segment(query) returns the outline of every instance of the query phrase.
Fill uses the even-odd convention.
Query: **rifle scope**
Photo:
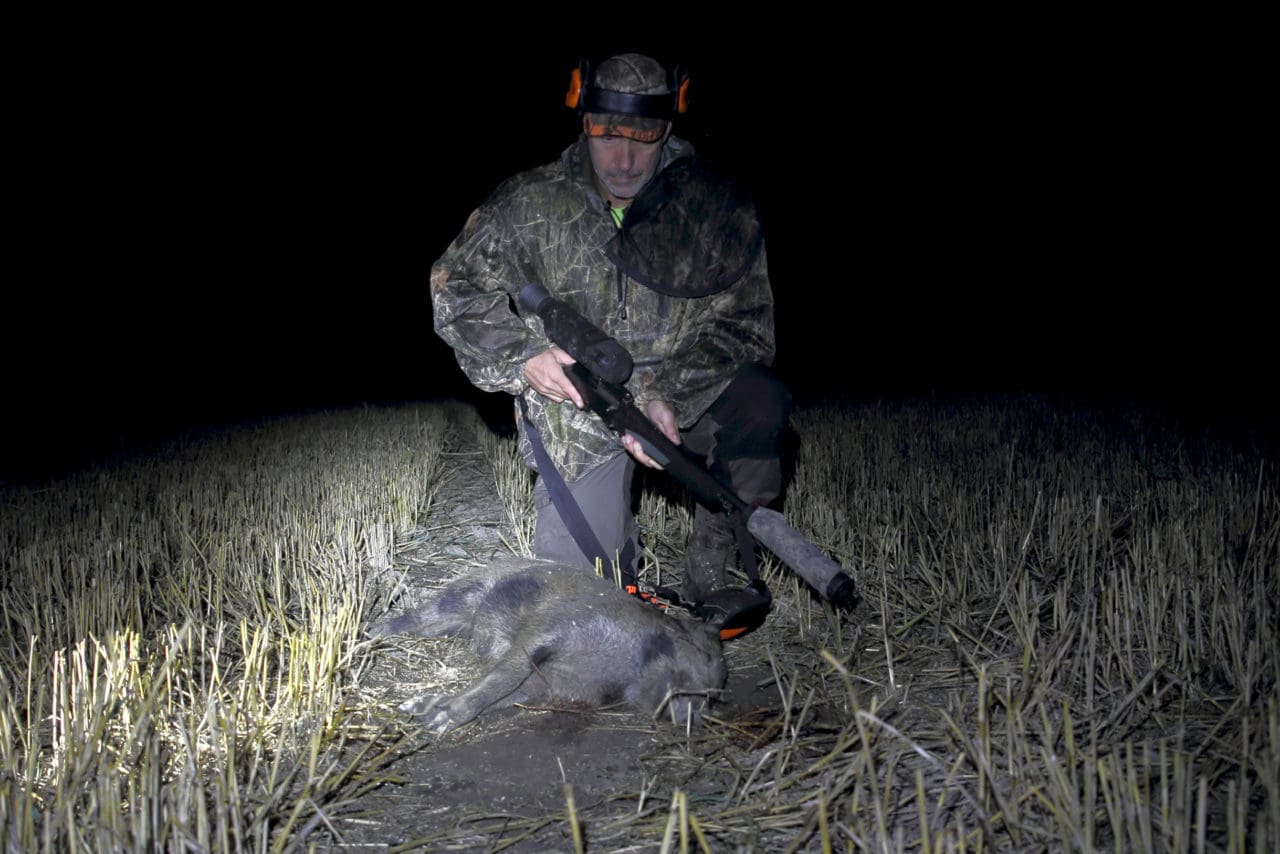
[[[611,383],[622,385],[630,378],[634,365],[631,355],[623,346],[561,300],[552,297],[545,287],[537,283],[529,282],[518,293],[518,303],[523,309],[541,317],[550,340],[581,363],[595,375]]]

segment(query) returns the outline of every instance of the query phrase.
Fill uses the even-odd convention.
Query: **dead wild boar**
[[[506,560],[458,575],[425,604],[370,629],[375,637],[400,634],[465,638],[489,668],[472,688],[455,696],[423,695],[401,704],[400,710],[421,716],[427,727],[439,733],[466,723],[488,710],[519,703],[580,704],[600,708],[623,705],[696,723],[707,700],[724,686],[726,674],[718,632],[703,622],[667,613],[618,589],[615,584],[590,572],[545,561],[524,558]]]

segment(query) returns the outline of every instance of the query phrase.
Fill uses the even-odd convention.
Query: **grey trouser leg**
[[[638,530],[631,508],[631,487],[635,462],[626,452],[620,453],[567,486],[599,541],[611,558],[623,552],[627,542],[631,541],[631,555],[638,556],[637,534]],[[536,513],[534,540],[534,552],[537,557],[594,570],[594,563],[586,557],[573,538],[552,502],[543,477],[535,481],[534,498]],[[635,561],[634,556],[630,568],[634,571]]]

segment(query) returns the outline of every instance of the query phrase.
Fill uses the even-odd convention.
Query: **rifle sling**
[[[529,416],[527,405],[523,397],[518,397],[525,427],[540,476],[544,478],[551,499],[563,523],[580,549],[590,562],[594,563],[598,560],[601,567],[613,566],[613,560],[606,552],[581,510],[556,466],[547,453],[537,430]],[[618,559],[619,569],[626,584],[635,582],[630,566],[633,549],[629,538]]]

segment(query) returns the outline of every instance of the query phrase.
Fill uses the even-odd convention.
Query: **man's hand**
[[[663,401],[653,400],[645,405],[644,414],[674,445],[681,445],[681,440],[673,406]],[[627,433],[621,440],[625,448],[638,462],[651,468],[662,469],[663,466],[646,454],[637,439]]]
[[[572,401],[581,410],[584,406],[584,402],[580,394],[565,373],[565,367],[574,364],[576,360],[559,347],[553,346],[525,362],[523,376],[532,388],[544,396],[558,403],[567,399]]]
[[[585,407],[585,401],[565,372],[565,368],[575,363],[575,359],[559,347],[553,346],[526,361],[523,372],[525,379],[534,390],[557,403],[570,399],[580,410]],[[644,414],[674,445],[682,444],[673,406],[665,402],[655,400],[647,403],[644,408]],[[648,455],[636,439],[628,434],[620,438],[624,447],[638,462],[651,468],[662,469],[662,465]]]

